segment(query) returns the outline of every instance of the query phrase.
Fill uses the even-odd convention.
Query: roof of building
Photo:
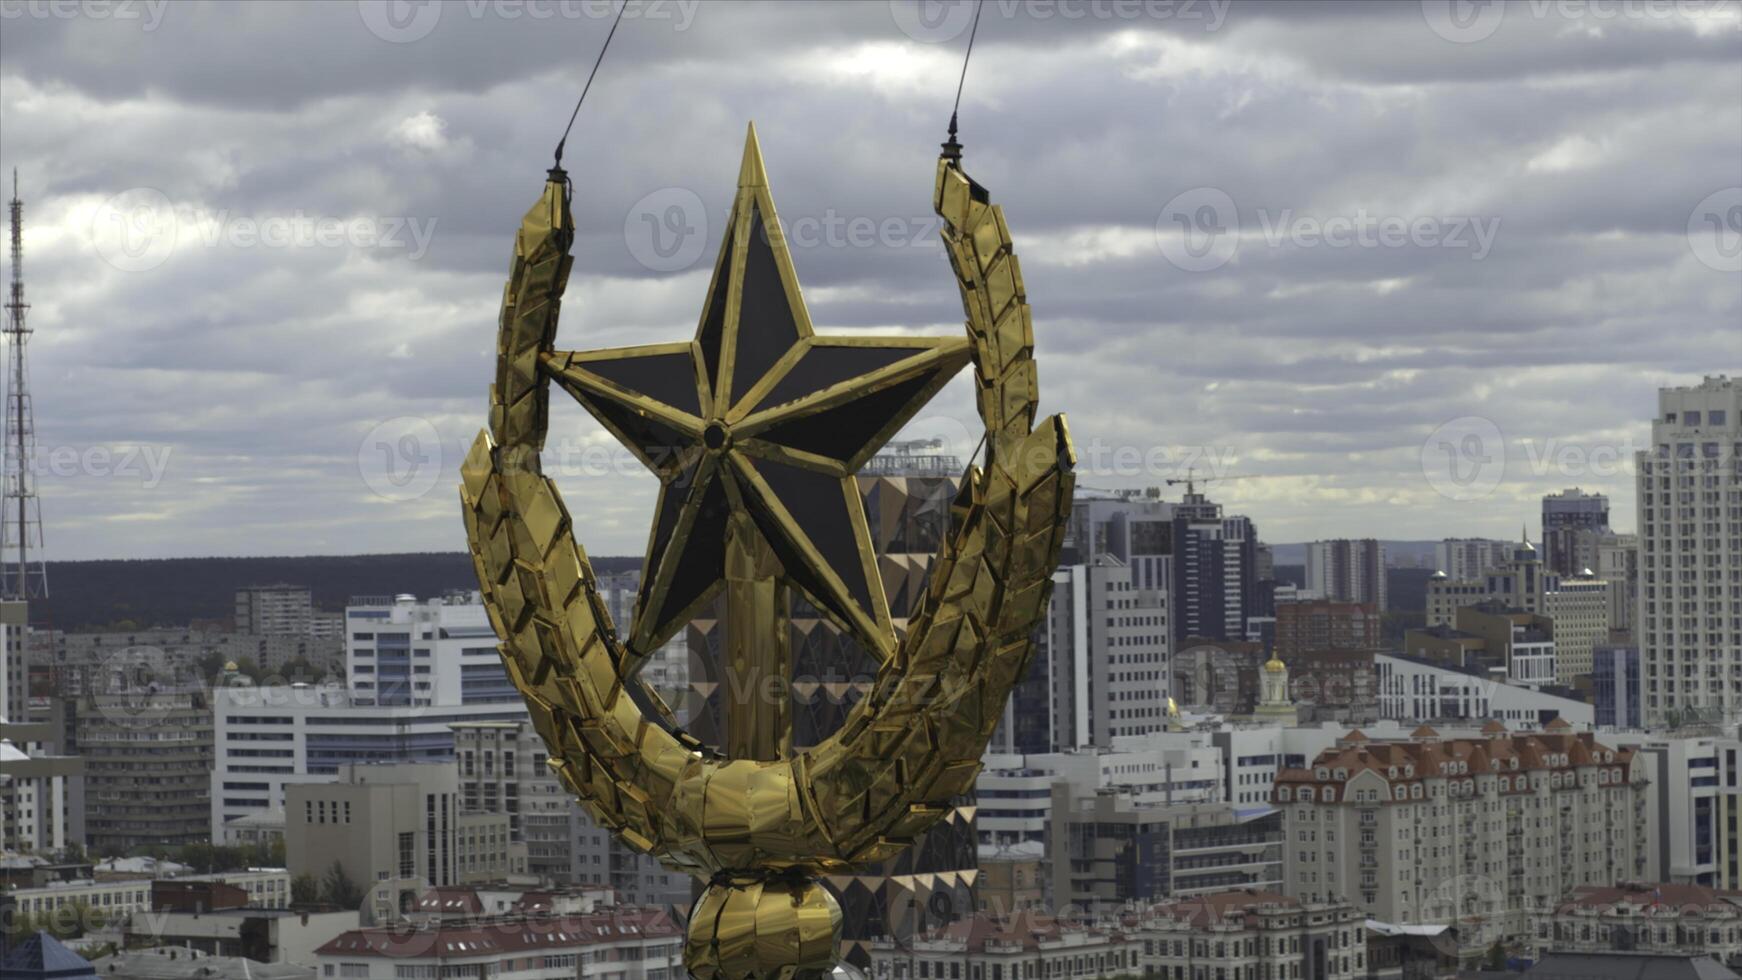
[[[1391,786],[1435,778],[1471,778],[1484,775],[1508,776],[1529,771],[1569,772],[1581,768],[1616,767],[1607,784],[1624,779],[1635,753],[1631,748],[1614,749],[1596,742],[1591,733],[1574,733],[1563,723],[1558,727],[1552,724],[1542,734],[1497,734],[1482,738],[1461,738],[1436,741],[1400,741],[1374,742],[1358,731],[1351,732],[1334,747],[1321,752],[1310,767],[1283,769],[1276,778],[1278,794],[1290,783],[1340,786],[1365,772],[1373,772]],[[1502,793],[1531,793],[1527,780],[1517,780],[1515,785],[1503,786]]]
[[[440,957],[494,956],[520,951],[604,944],[626,939],[681,937],[682,929],[660,909],[616,907],[587,914],[549,917],[511,916],[462,924],[430,926],[410,933],[402,928],[370,928],[347,931],[315,950],[319,956]]]
[[[1550,953],[1523,975],[1529,980],[1739,980],[1738,974],[1717,961],[1705,956],[1616,952],[1599,953]]]
[[[1006,916],[996,916],[982,911],[969,918],[960,919],[938,930],[926,934],[920,939],[962,942],[966,953],[984,953],[988,946],[1016,946],[1026,950],[1038,949],[1041,943],[1061,939],[1068,933],[1087,935],[1115,935],[1106,930],[1084,926],[1064,926],[1053,916],[1023,909]]]
[[[1725,910],[1733,914],[1742,913],[1742,891],[1721,891],[1700,885],[1648,882],[1623,882],[1612,886],[1586,885],[1575,888],[1557,908],[1557,912],[1564,912],[1612,909],[1621,912],[1639,909],[1667,907],[1685,910]]]
[[[161,948],[121,952],[97,960],[92,964],[98,977],[126,978],[130,980],[314,980],[317,972],[311,968],[284,963],[266,963],[241,957],[205,956],[186,949]]]
[[[1153,906],[1149,913],[1153,916],[1169,918],[1186,923],[1196,928],[1238,919],[1249,925],[1256,925],[1259,911],[1267,909],[1275,910],[1298,909],[1301,905],[1296,899],[1274,892],[1253,889],[1224,892],[1199,896]]]
[[[38,931],[19,942],[0,963],[0,976],[8,980],[40,980],[91,977],[96,975],[90,962],[67,948],[47,932]]]

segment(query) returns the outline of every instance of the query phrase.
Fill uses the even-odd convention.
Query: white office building
[[[1693,386],[1660,389],[1658,413],[1652,424],[1652,447],[1636,455],[1640,585],[1640,607],[1636,632],[1641,647],[1644,705],[1647,723],[1693,714],[1709,720],[1742,716],[1742,384],[1720,374]]]
[[[1594,724],[1595,706],[1513,682],[1496,673],[1462,669],[1444,661],[1381,654],[1374,657],[1381,717],[1404,724],[1467,720],[1498,719],[1512,727],[1537,728],[1559,717],[1572,725],[1588,728]]]
[[[213,690],[215,746],[211,788],[212,833],[214,841],[231,841],[225,826],[238,818],[284,806],[286,785],[332,782],[343,765],[355,763],[440,761],[454,759],[454,723],[480,721],[526,721],[528,717],[522,701],[425,706],[359,704],[338,685],[262,687],[240,685]]]
[[[1165,581],[1166,564],[1156,563],[1161,576],[1152,587],[1140,582],[1130,563],[1106,553],[1085,564],[1063,566],[1054,573],[1054,587],[1045,624],[1045,656],[1050,676],[1049,704],[1055,748],[1108,747],[1114,738],[1159,730],[1167,724],[1169,657],[1168,594]]]

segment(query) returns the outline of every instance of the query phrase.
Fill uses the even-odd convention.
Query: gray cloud
[[[969,168],[1007,209],[1034,309],[1046,408],[1068,411],[1079,440],[1104,449],[1082,483],[1149,486],[1191,464],[1258,476],[1218,490],[1275,541],[1355,533],[1407,538],[1513,532],[1543,492],[1575,483],[1611,493],[1619,523],[1631,523],[1632,479],[1625,467],[1541,465],[1545,448],[1577,447],[1587,460],[1644,443],[1656,386],[1742,368],[1742,275],[1701,261],[1696,208],[1742,180],[1742,14],[1735,4],[1511,3],[1481,39],[1436,31],[1434,3],[1047,4],[988,1],[961,108]],[[392,8],[414,40],[384,40],[372,4],[172,4],[109,8],[0,1],[0,165],[19,168],[27,204],[33,379],[40,442],[85,457],[42,478],[50,552],[61,557],[458,549],[452,470],[481,421],[497,304],[513,236],[608,23],[598,4],[470,3]],[[957,330],[960,314],[929,214],[932,173],[964,42],[954,10],[867,2],[632,6],[567,147],[580,230],[561,343],[578,348],[686,338],[694,329],[749,120],[756,122],[783,219],[810,236],[794,249],[814,320],[829,329]],[[552,424],[568,500],[595,554],[641,551],[653,486],[576,407],[563,406]],[[1471,415],[1492,419],[1509,442],[1507,478],[1491,498],[1447,501],[1423,475],[1425,441],[1444,422]],[[1216,267],[1191,272],[1169,262],[1158,238],[1175,233],[1165,207],[1209,187],[1226,195],[1239,248]],[[426,496],[379,492],[384,420],[427,418],[443,441],[423,462],[446,468]],[[682,217],[703,244],[687,268],[648,268],[644,201],[670,187],[693,193],[705,210]],[[914,430],[972,440],[970,391],[958,380]],[[1396,244],[1328,244],[1323,232],[1358,219],[1418,225],[1430,234]],[[168,452],[158,480],[85,459],[99,445]],[[141,193],[157,226],[126,229]],[[1482,249],[1458,225],[1493,231]]]

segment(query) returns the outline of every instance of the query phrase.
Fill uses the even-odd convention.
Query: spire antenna
[[[27,600],[47,596],[46,569],[41,556],[43,535],[40,508],[31,469],[35,454],[33,409],[27,383],[26,348],[31,331],[27,326],[22,267],[22,204],[18,189],[18,173],[14,168],[14,193],[9,203],[11,276],[3,332],[8,349],[9,367],[6,383],[3,465],[4,503],[3,529],[0,533],[0,597],[11,600]]]

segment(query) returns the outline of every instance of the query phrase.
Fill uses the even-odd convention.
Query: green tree
[[[1497,940],[1487,952],[1485,959],[1485,969],[1496,972],[1502,972],[1506,970],[1507,962],[1507,952],[1502,942]]]
[[[363,899],[362,891],[349,877],[339,861],[335,860],[323,876],[321,897],[324,902],[337,907],[347,909],[360,907]]]
[[[294,877],[291,882],[291,901],[294,906],[304,906],[318,904],[320,900],[321,884],[313,875],[305,873]]]

